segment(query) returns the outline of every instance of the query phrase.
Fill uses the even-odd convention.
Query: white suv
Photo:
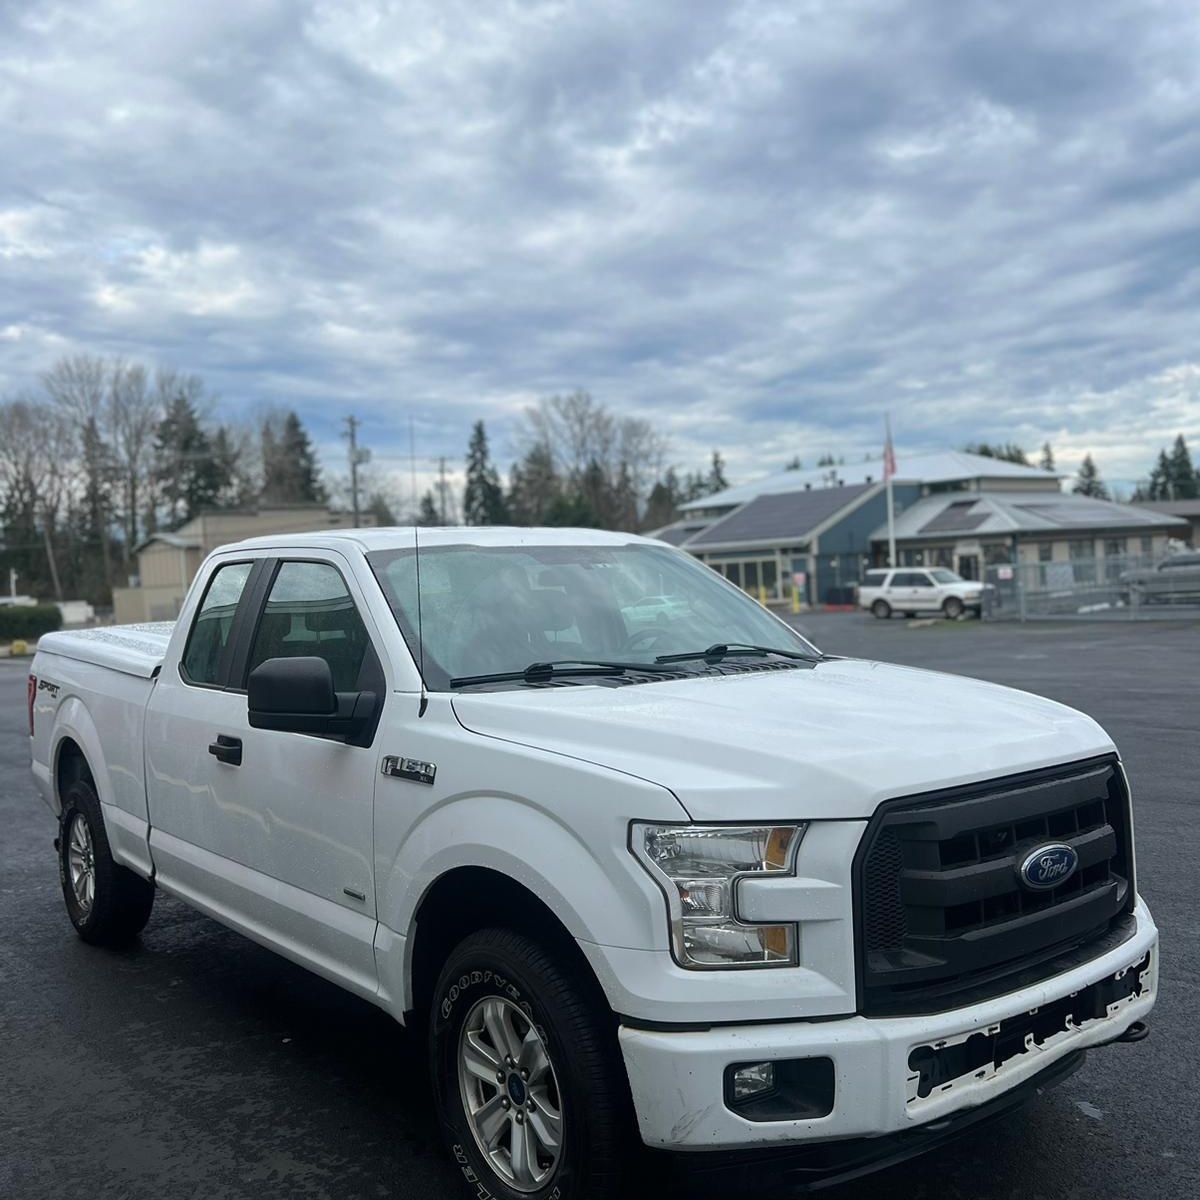
[[[868,570],[859,589],[858,605],[880,619],[886,619],[896,611],[906,615],[939,612],[952,619],[960,618],[966,610],[980,611],[984,585],[977,581],[969,581],[945,568],[903,568],[892,570]]]

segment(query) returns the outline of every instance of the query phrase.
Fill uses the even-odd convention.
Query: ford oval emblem
[[[1037,847],[1024,856],[1018,867],[1018,875],[1023,885],[1031,890],[1040,891],[1054,889],[1068,880],[1076,871],[1079,861],[1077,852],[1069,845],[1062,843],[1054,843]]]

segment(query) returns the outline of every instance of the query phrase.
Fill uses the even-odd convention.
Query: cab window
[[[270,590],[255,636],[247,668],[247,674],[267,659],[286,657],[321,657],[329,664],[336,691],[356,691],[362,665],[369,646],[368,634],[340,572],[329,563],[285,561],[280,566]]]
[[[238,605],[253,566],[251,562],[225,564],[215,572],[210,580],[190,633],[181,664],[182,674],[188,682],[204,685],[218,685],[222,683],[222,659],[228,643]]]

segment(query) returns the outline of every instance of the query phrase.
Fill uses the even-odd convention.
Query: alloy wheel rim
[[[68,836],[68,870],[70,882],[77,904],[84,915],[89,914],[95,898],[95,869],[94,848],[88,823],[82,814],[76,813],[72,819]]]
[[[563,1120],[561,1094],[545,1042],[534,1024],[518,1006],[505,998],[490,996],[477,1001],[468,1014],[459,1036],[458,1069],[460,1091],[468,1121],[478,1148],[505,1184],[521,1192],[532,1192],[543,1186],[555,1169],[562,1154]]]

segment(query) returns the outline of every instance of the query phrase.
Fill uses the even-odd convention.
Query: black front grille
[[[933,1012],[984,999],[1052,975],[1078,960],[1081,948],[1095,944],[1096,952],[1126,934],[1134,897],[1128,797],[1117,761],[1107,758],[886,803],[872,820],[855,862],[860,1008],[869,1015]],[[1072,845],[1080,859],[1078,869],[1062,886],[1049,891],[1032,891],[1019,881],[1018,866],[1030,849],[1051,841]]]

